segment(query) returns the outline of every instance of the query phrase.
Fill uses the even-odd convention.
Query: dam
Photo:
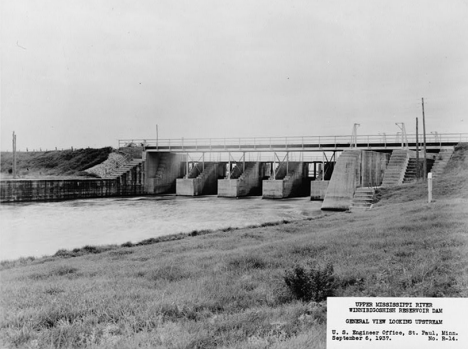
[[[415,135],[390,135],[307,137],[236,138],[179,139],[153,140],[135,139],[119,140],[119,148],[137,146],[142,147],[141,159],[114,159],[112,165],[98,165],[87,171],[100,178],[65,181],[55,180],[10,180],[1,182],[1,201],[6,202],[118,196],[174,194],[191,197],[207,195],[236,198],[251,196],[259,196],[265,199],[279,199],[295,197],[308,197],[312,200],[322,200],[322,210],[347,210],[351,208],[366,208],[371,206],[375,187],[399,185],[423,176],[423,159],[425,155],[428,173],[434,168],[440,174],[450,157],[454,146],[461,142],[468,141],[468,134],[440,134],[426,142],[426,155],[421,150],[421,144],[417,144]]]

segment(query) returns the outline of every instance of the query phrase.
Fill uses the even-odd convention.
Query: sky
[[[5,0],[0,2],[1,84],[1,150],[11,150],[12,131],[17,134],[17,150],[117,146],[117,139],[155,139],[157,125],[160,138],[258,137],[351,135],[354,122],[360,124],[358,135],[399,132],[395,122],[404,122],[408,133],[415,133],[415,117],[422,119],[421,97],[425,100],[426,132],[453,133],[468,132],[468,0],[412,0],[246,1],[200,0],[196,1],[70,0]]]

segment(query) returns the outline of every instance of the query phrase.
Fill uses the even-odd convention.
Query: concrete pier
[[[324,200],[325,196],[329,183],[329,181],[328,181],[314,180],[316,181],[311,181],[310,186],[311,184],[310,197],[311,195],[311,200]]]
[[[261,195],[261,190],[262,180],[263,164],[259,162],[245,162],[245,170],[241,170],[243,165],[237,166],[231,171],[230,178],[227,178],[218,180],[218,196],[223,197],[239,197],[251,195]]]
[[[358,185],[360,185],[361,171],[361,150],[349,150],[344,152],[338,159],[335,169],[330,181],[321,209],[324,210],[335,210],[339,211],[344,210],[348,210],[351,205],[355,190]]]
[[[203,166],[205,169],[200,169],[201,164],[199,164],[193,168],[186,178],[178,178],[176,181],[176,195],[185,196],[214,195],[216,195],[218,191],[218,179],[224,177],[225,163],[209,163],[205,162]]]
[[[267,180],[263,180],[262,187],[262,194],[263,198],[276,199],[298,196],[300,196],[305,192],[309,192],[307,177],[308,167],[304,162],[290,162],[287,164],[282,162],[276,170],[276,173],[274,177]]]

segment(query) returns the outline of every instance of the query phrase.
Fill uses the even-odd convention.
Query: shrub
[[[198,230],[193,230],[192,232],[188,233],[188,236],[193,237],[198,235]]]
[[[284,280],[287,286],[294,297],[302,301],[308,302],[311,301],[320,302],[324,300],[329,296],[333,296],[335,287],[335,280],[333,264],[329,263],[324,267],[314,266],[311,262],[306,265],[296,265],[291,269],[285,271]]]

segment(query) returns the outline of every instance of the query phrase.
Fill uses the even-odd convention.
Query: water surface
[[[278,200],[264,200],[259,197],[236,199],[207,196],[194,198],[175,196],[147,196],[132,198],[113,198],[93,199],[53,202],[2,204],[0,208],[0,260],[11,259],[28,256],[50,255],[63,248],[71,249],[88,245],[119,244],[129,241],[136,242],[152,237],[204,229],[214,229],[230,227],[240,227],[272,221],[301,219],[320,214],[321,202],[314,202],[307,198],[297,198]]]

